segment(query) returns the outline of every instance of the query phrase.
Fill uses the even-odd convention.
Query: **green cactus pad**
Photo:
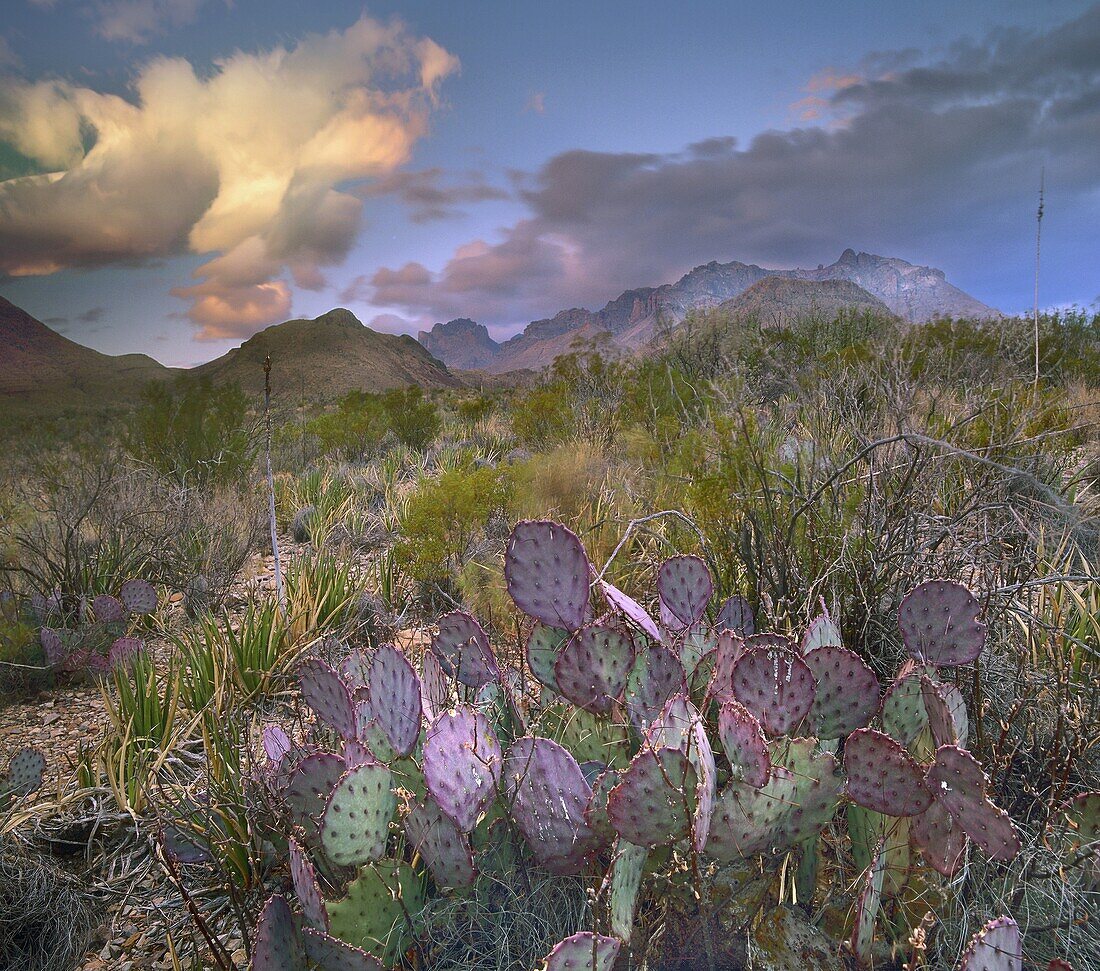
[[[390,764],[398,755],[374,710],[369,700],[364,700],[355,705],[355,738],[351,740],[358,742],[369,750],[374,760]]]
[[[789,771],[781,767],[774,767],[765,786],[757,788],[738,781],[731,781],[718,796],[706,850],[709,855],[724,863],[742,863],[762,853],[770,852],[785,840],[781,829],[791,809],[796,781]]]
[[[277,894],[271,896],[264,905],[255,929],[252,962],[252,971],[307,971],[307,964],[302,941],[295,924],[289,905],[283,896]]]
[[[716,796],[717,773],[714,755],[706,730],[706,724],[701,714],[686,696],[678,694],[672,697],[647,732],[646,741],[649,746],[655,748],[667,747],[677,749],[686,755],[694,768],[696,778],[695,805],[692,828],[693,845],[701,852],[707,841]]]
[[[433,800],[429,799],[425,802],[414,805],[405,820],[405,830],[412,843],[425,862],[438,886],[459,889],[467,888],[474,883],[477,874],[469,839],[439,807]]]
[[[609,795],[608,814],[614,828],[625,840],[638,845],[651,847],[676,841],[689,835],[696,807],[697,776],[694,766],[680,749],[659,748],[655,750],[644,749],[636,756]]]
[[[590,625],[576,632],[561,651],[554,668],[555,676],[561,694],[578,706],[594,713],[607,714],[624,690],[635,661],[635,648],[632,638],[625,632],[601,625]]]
[[[849,797],[864,807],[889,816],[913,816],[925,811],[931,803],[933,795],[925,785],[922,770],[895,739],[876,730],[864,728],[850,735],[845,745],[844,766],[848,778],[847,789]]]
[[[644,734],[648,726],[664,707],[670,697],[685,690],[686,680],[684,669],[679,659],[667,648],[659,644],[652,644],[639,652],[628,679],[624,694],[624,700],[631,723],[639,734]]]
[[[507,543],[505,557],[505,576],[509,593],[520,610],[547,625],[575,631],[585,625],[588,612],[591,567],[583,546],[577,536],[565,526],[551,521],[521,521],[515,526]]]
[[[948,580],[932,580],[919,585],[902,599],[898,613],[898,621],[903,641],[911,656],[922,663],[940,666],[955,666],[970,663],[979,656],[985,644],[986,626],[978,621],[980,606],[976,598],[964,585]]]
[[[790,772],[795,782],[795,790],[791,797],[789,811],[784,823],[783,835],[788,845],[798,844],[817,836],[835,816],[844,782],[837,760],[831,753],[816,751],[815,739],[784,739],[772,744],[772,757],[774,764]]]
[[[388,767],[378,763],[367,763],[348,770],[340,779],[329,798],[322,817],[321,832],[322,844],[329,859],[339,866],[355,866],[378,860],[384,856],[390,823],[396,809],[396,797],[392,789],[392,776]]]
[[[988,778],[974,757],[968,752],[955,746],[944,745],[937,749],[935,759],[927,774],[927,787],[972,840],[994,859],[1006,861],[1013,859],[1021,848],[1020,838],[1011,819],[1005,811],[994,805],[987,795]]]
[[[840,630],[834,621],[826,614],[822,614],[814,619],[809,625],[803,635],[800,645],[801,650],[804,655],[814,650],[825,647],[844,648]]]
[[[30,795],[39,789],[43,783],[46,761],[42,753],[32,748],[23,748],[11,757],[5,774],[0,779],[0,794],[22,798]]]
[[[854,653],[840,646],[823,646],[808,651],[803,659],[815,678],[815,693],[808,721],[819,738],[836,739],[867,726],[879,709],[881,688],[878,680],[873,671]]]
[[[637,898],[640,889],[649,852],[647,848],[635,845],[620,839],[616,843],[610,870],[611,897],[610,901],[611,927],[613,935],[628,945],[631,937]]]
[[[1022,935],[1016,922],[1008,917],[1000,917],[990,921],[972,937],[960,960],[957,971],[1022,971],[1023,964],[1022,949]]]
[[[928,726],[928,718],[923,698],[922,677],[924,670],[913,662],[908,662],[902,668],[882,699],[880,718],[883,731],[906,747]]]
[[[406,914],[418,914],[424,906],[424,888],[421,879],[407,863],[388,860],[361,869],[357,878],[348,885],[345,897],[327,904],[331,933],[336,938],[363,950],[388,966],[405,950],[410,938]]]
[[[526,656],[529,668],[534,676],[539,682],[557,693],[561,694],[555,674],[554,666],[570,635],[567,630],[536,624],[533,628],[526,644]]]
[[[581,932],[558,943],[544,960],[540,971],[612,971],[622,945],[617,939],[588,932]]]
[[[609,718],[598,716],[581,708],[575,708],[564,702],[556,702],[545,707],[539,716],[537,734],[553,739],[570,752],[579,763],[594,761],[617,767],[626,765],[630,758],[629,732],[627,726]]]

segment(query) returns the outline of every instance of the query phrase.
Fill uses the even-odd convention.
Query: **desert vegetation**
[[[941,969],[1100,968],[1100,519],[1100,316],[1074,312],[1041,318],[1037,383],[1031,320],[937,320],[919,326],[851,310],[776,324],[695,310],[655,354],[610,360],[584,345],[527,380],[441,390],[353,391],[329,406],[311,403],[272,366],[273,409],[234,386],[185,379],[152,387],[137,408],[9,426],[0,487],[0,753],[0,966],[18,968],[493,969]],[[266,463],[270,451],[277,551],[272,548]]]

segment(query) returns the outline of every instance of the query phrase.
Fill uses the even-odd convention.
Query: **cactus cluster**
[[[419,670],[393,645],[350,655],[339,670],[316,658],[302,663],[301,692],[320,726],[301,747],[275,726],[264,731],[264,748],[293,829],[288,860],[297,909],[282,894],[271,897],[259,921],[253,968],[375,969],[394,965],[417,941],[417,918],[429,894],[463,894],[505,845],[550,872],[589,879],[593,927],[560,942],[543,960],[544,969],[610,969],[630,942],[646,874],[673,857],[719,867],[773,866],[793,852],[800,895],[813,897],[819,836],[829,826],[845,827],[860,869],[848,946],[856,962],[869,966],[884,900],[903,900],[911,875],[923,870],[922,882],[955,873],[973,847],[996,860],[1010,860],[1021,847],[1014,825],[988,796],[988,780],[965,746],[968,727],[962,696],[942,672],[977,658],[985,641],[976,599],[963,586],[942,579],[923,584],[904,597],[898,614],[902,638],[911,658],[884,692],[871,668],[842,644],[839,628],[826,614],[814,620],[801,638],[757,631],[756,619],[743,597],[713,605],[713,581],[702,559],[676,556],[659,568],[657,618],[636,600],[596,576],[580,540],[564,526],[546,521],[518,523],[506,546],[505,575],[514,604],[531,619],[524,672],[502,667],[481,624],[464,611],[445,615]],[[1020,966],[988,961],[987,954],[1019,951],[1018,928],[1007,918],[978,932],[961,970]],[[1082,840],[1097,839],[1099,794],[1087,794],[1066,807],[1067,828]]]
[[[32,606],[42,623],[39,637],[47,665],[56,671],[104,674],[117,667],[127,667],[135,655],[145,649],[143,640],[130,634],[133,618],[150,614],[157,608],[158,596],[154,587],[143,579],[129,579],[121,585],[117,596],[102,594],[90,599],[82,598],[68,626],[51,626],[62,616],[60,607],[61,599],[57,594],[49,598],[37,596],[32,599]]]

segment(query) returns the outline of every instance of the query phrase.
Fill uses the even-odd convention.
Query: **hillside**
[[[64,337],[0,296],[0,399],[7,414],[51,414],[70,409],[101,408],[132,403],[138,399],[142,386],[151,381],[168,379],[179,373],[142,354],[106,355]]]
[[[923,322],[938,316],[985,318],[1001,316],[999,312],[950,284],[942,270],[917,265],[895,258],[846,250],[835,263],[811,269],[770,269],[737,261],[726,263],[711,262],[694,268],[674,283],[625,291],[598,311],[574,308],[560,312],[553,317],[532,322],[520,333],[499,345],[490,340],[484,327],[466,319],[435,325],[430,333],[420,336],[443,362],[464,360],[463,367],[477,366],[498,373],[519,367],[546,368],[570,343],[562,335],[585,329],[588,335],[607,331],[614,345],[624,352],[639,350],[678,325],[690,309],[714,307],[730,301],[767,277],[806,282],[849,282],[883,304],[889,312],[909,322]],[[478,359],[485,362],[474,366],[468,353],[473,328],[480,328],[487,340],[478,344]]]
[[[461,382],[411,336],[379,333],[363,325],[349,310],[337,308],[315,319],[295,319],[266,328],[223,356],[193,369],[191,373],[221,383],[236,382],[249,393],[260,393],[264,383],[263,362],[269,355],[273,361],[273,386],[291,396],[319,400],[334,400],[353,390],[377,392],[415,384],[427,389],[461,386]]]
[[[762,326],[784,326],[810,316],[832,317],[843,311],[865,311],[887,318],[895,316],[884,302],[849,280],[810,281],[771,276],[755,283],[739,295],[718,305],[719,310],[736,319],[752,319]]]

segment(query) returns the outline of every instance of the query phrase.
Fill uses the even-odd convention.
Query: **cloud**
[[[59,81],[8,81],[0,86],[0,140],[35,165],[37,174],[0,181],[0,274],[47,274],[66,267],[138,262],[188,252],[212,257],[194,272],[194,282],[173,292],[191,302],[189,313],[201,339],[244,337],[290,311],[290,286],[282,276],[288,272],[299,287],[323,287],[323,268],[341,263],[357,235],[364,201],[347,184],[388,175],[409,159],[413,145],[425,135],[441,81],[459,67],[456,59],[431,40],[411,35],[398,20],[383,24],[364,16],[346,30],[307,36],[295,46],[258,53],[234,53],[203,74],[182,58],[157,58],[144,67],[135,80],[132,100]]]
[[[523,111],[535,113],[540,115],[544,114],[546,109],[545,100],[545,92],[538,91],[530,94],[524,106]]]
[[[996,31],[981,41],[959,42],[938,58],[918,57],[912,51],[876,52],[852,70],[829,70],[806,84],[843,125],[824,123],[762,133],[743,147],[730,137],[709,138],[672,154],[565,151],[518,180],[518,195],[528,211],[496,238],[471,240],[436,270],[417,264],[382,269],[359,282],[360,292],[374,303],[414,316],[469,316],[498,327],[518,325],[572,306],[597,307],[627,288],[673,280],[693,266],[714,259],[741,259],[775,266],[815,265],[851,246],[946,265],[980,265],[980,272],[1013,288],[1024,243],[1032,232],[1039,165],[1046,164],[1048,190],[1056,184],[1061,218],[1100,222],[1100,180],[1095,147],[1100,143],[1100,5],[1050,32]]]
[[[468,173],[463,181],[448,185],[441,184],[446,174],[440,167],[425,170],[395,172],[364,186],[360,193],[367,198],[393,195],[410,207],[412,222],[422,223],[463,215],[458,205],[513,198],[511,193],[486,183],[481,173]]]
[[[194,22],[205,0],[102,0],[92,6],[92,15],[95,19],[95,29],[97,34],[109,41],[121,41],[133,44],[144,44],[155,36]]]

